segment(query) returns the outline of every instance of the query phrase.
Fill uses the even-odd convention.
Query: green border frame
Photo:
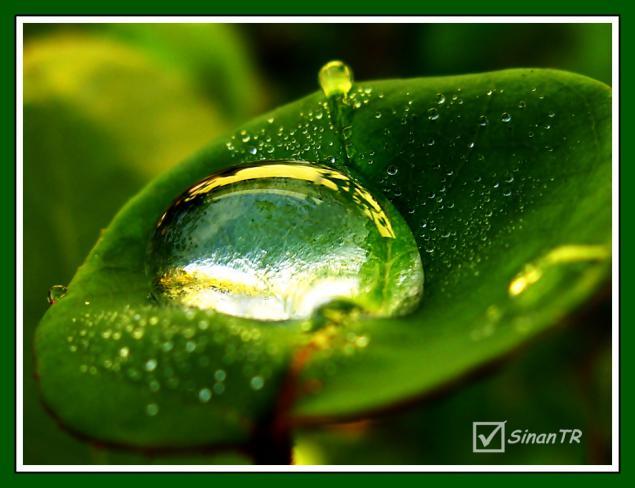
[[[139,483],[141,475],[145,482],[168,485],[182,476],[195,483],[204,476],[216,483],[295,483],[299,475],[307,487],[319,486],[326,481],[348,483],[351,475],[360,483],[411,482],[454,483],[462,485],[469,482],[527,485],[539,482],[557,482],[570,481],[584,484],[619,483],[634,477],[624,459],[630,459],[631,449],[627,433],[633,431],[630,415],[620,416],[620,473],[592,474],[553,473],[545,474],[430,473],[426,474],[384,473],[354,474],[341,473],[273,474],[248,473],[230,474],[116,474],[108,473],[98,474],[16,473],[15,468],[15,276],[15,234],[16,226],[15,203],[15,17],[19,15],[336,15],[620,15],[620,47],[631,45],[635,32],[630,27],[635,16],[632,12],[634,3],[626,0],[518,0],[514,2],[499,0],[448,0],[437,2],[422,0],[366,0],[346,3],[339,0],[267,0],[228,0],[224,1],[180,0],[176,2],[165,0],[120,0],[84,2],[76,0],[59,0],[55,2],[44,0],[4,0],[0,6],[0,43],[2,67],[0,71],[0,105],[2,112],[0,139],[2,158],[0,181],[1,222],[0,265],[3,277],[0,290],[2,365],[0,376],[0,419],[0,479],[5,486],[28,486],[50,481],[76,486],[85,484],[87,475],[94,487],[106,486],[111,482]],[[631,411],[633,394],[622,394],[622,370],[632,358],[620,359],[620,411]],[[623,58],[620,53],[619,86],[635,87],[631,66],[622,64]],[[620,90],[620,110],[630,114],[633,104],[633,90]],[[620,183],[633,181],[633,165],[620,165]],[[633,257],[621,253],[620,288],[623,284],[621,269],[631,269]],[[632,327],[620,328],[620,342],[633,343]],[[627,147],[624,154],[619,146],[620,162],[624,156],[629,160],[633,150]],[[625,309],[626,324],[632,323],[632,313]],[[621,195],[620,210],[626,208],[625,197]],[[620,251],[624,248],[620,223]],[[620,292],[620,318],[623,311]],[[625,129],[620,124],[620,138]],[[631,241],[627,228],[626,238]]]

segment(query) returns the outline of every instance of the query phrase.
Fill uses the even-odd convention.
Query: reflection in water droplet
[[[67,287],[63,285],[54,285],[49,288],[47,299],[49,304],[55,304],[66,295],[67,291]]]
[[[318,77],[320,85],[325,96],[347,95],[351,88],[352,87],[353,77],[352,71],[349,66],[341,61],[335,60],[327,63],[320,69]]]
[[[310,317],[320,306],[335,300],[350,300],[371,315],[386,316],[407,313],[417,306],[422,294],[423,270],[415,241],[406,223],[390,204],[379,201],[353,178],[335,170],[303,162],[265,162],[255,165],[235,167],[210,176],[192,187],[177,199],[160,220],[150,245],[147,268],[158,297],[193,307],[215,310],[226,314],[265,320],[284,320]]]

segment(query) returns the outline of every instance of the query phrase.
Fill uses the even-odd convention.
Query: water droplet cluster
[[[453,280],[464,280],[467,274],[477,278],[484,262],[490,254],[484,251],[492,243],[495,231],[510,236],[523,229],[523,211],[548,193],[555,178],[535,175],[526,152],[521,155],[505,148],[506,133],[525,139],[539,158],[550,157],[557,161],[553,140],[560,117],[576,118],[577,113],[558,114],[542,93],[543,87],[532,87],[519,96],[506,93],[503,88],[493,87],[467,93],[460,87],[422,96],[411,87],[387,95],[380,90],[371,88],[365,101],[368,109],[365,120],[366,130],[379,136],[365,143],[366,149],[357,153],[353,164],[362,175],[381,160],[384,165],[384,176],[379,181],[381,189],[403,214],[416,235],[426,270],[432,268],[435,291],[442,292],[459,289]],[[496,227],[495,222],[511,214],[520,215],[508,225]],[[564,132],[560,137],[563,145],[579,145],[581,141],[569,141]],[[455,265],[461,268],[459,273],[448,273]],[[465,198],[469,199],[470,205],[459,204]],[[507,164],[500,165],[501,158],[507,159]]]
[[[232,323],[223,322],[215,313],[191,310],[162,310],[160,314],[155,307],[126,307],[118,311],[93,311],[89,304],[87,311],[73,318],[66,340],[69,353],[75,355],[79,365],[79,373],[92,376],[113,375],[138,385],[149,400],[144,409],[148,416],[160,416],[163,394],[176,395],[191,403],[205,403],[223,401],[224,397],[248,390],[256,393],[264,389],[283,358],[281,350],[265,338],[259,327],[238,322]]]

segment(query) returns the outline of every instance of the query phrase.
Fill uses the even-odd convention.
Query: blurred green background
[[[158,24],[62,25],[30,24],[24,30],[24,458],[26,464],[145,463],[242,463],[251,461],[238,453],[159,456],[114,451],[79,441],[61,429],[41,406],[34,376],[32,345],[34,328],[47,307],[47,290],[53,284],[67,284],[115,212],[150,179],[198,150],[215,137],[252,117],[317,89],[316,72],[326,61],[338,58],[350,63],[358,79],[397,78],[467,73],[515,67],[547,67],[571,70],[611,84],[611,26],[596,24]],[[611,454],[611,392],[610,308],[607,293],[564,326],[499,368],[483,373],[432,398],[380,418],[298,431],[294,453],[296,463],[364,464],[579,463],[609,463]],[[471,451],[471,428],[472,421],[509,420],[509,424],[539,432],[581,427],[585,441],[579,446],[519,446],[504,455],[474,455]]]

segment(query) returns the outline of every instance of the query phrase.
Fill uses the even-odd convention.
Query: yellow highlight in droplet
[[[543,274],[543,270],[547,267],[560,264],[588,261],[600,261],[609,258],[611,254],[609,246],[603,245],[563,245],[553,249],[534,263],[531,263],[525,266],[522,272],[515,276],[510,283],[508,289],[509,296],[515,297],[521,294],[532,285],[539,281]]]
[[[189,201],[201,195],[234,183],[265,178],[285,178],[308,181],[325,187],[333,191],[342,191],[351,192],[354,200],[362,206],[364,212],[375,224],[382,237],[395,238],[395,233],[391,223],[378,201],[366,190],[346,175],[335,170],[325,168],[300,162],[292,164],[271,163],[237,169],[233,173],[217,175],[204,180],[190,190],[183,200]]]
[[[353,76],[352,71],[348,65],[343,62],[338,60],[334,60],[327,63],[320,69],[318,77],[320,85],[325,96],[346,95],[352,89]]]

